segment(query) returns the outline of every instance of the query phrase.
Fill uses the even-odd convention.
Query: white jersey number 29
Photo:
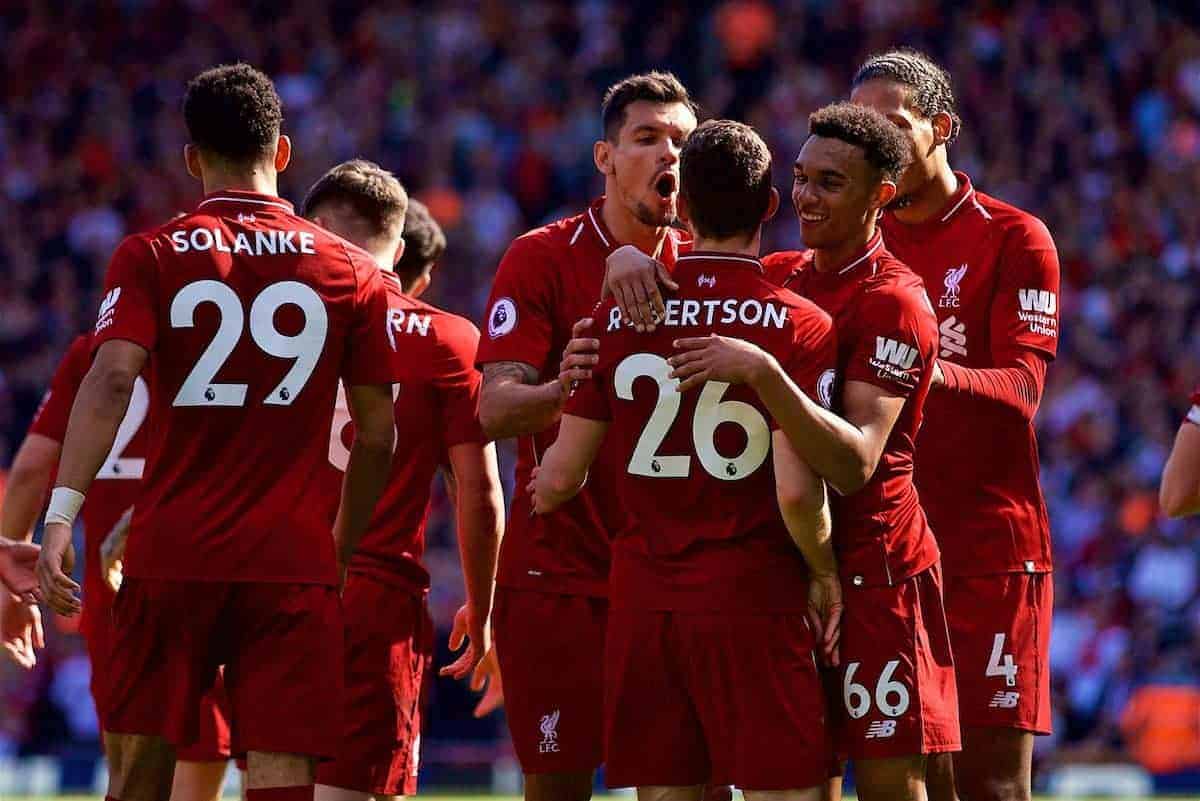
[[[770,449],[771,435],[768,423],[760,412],[746,402],[721,400],[730,385],[726,382],[708,381],[701,390],[692,421],[693,443],[703,469],[715,478],[727,481],[744,479],[756,471],[765,461]],[[672,369],[664,358],[653,354],[641,353],[628,356],[617,366],[614,375],[615,392],[620,399],[633,400],[633,385],[638,377],[649,377],[658,383],[658,395],[656,405],[638,440],[628,466],[629,473],[652,478],[681,478],[690,475],[691,455],[661,455],[657,452],[679,413],[683,397],[676,391],[679,381],[668,377]],[[747,443],[742,453],[727,458],[717,450],[714,439],[717,428],[721,423],[733,423],[744,431]]]
[[[148,387],[144,379],[139,375],[135,379],[127,410],[119,426],[110,452],[96,475],[96,479],[119,480],[140,480],[144,474],[145,458],[122,457],[123,453],[135,436],[147,417],[149,408],[149,396]]]
[[[294,281],[282,281],[266,286],[255,298],[250,307],[249,329],[253,342],[268,355],[294,360],[292,367],[263,402],[268,405],[291,405],[307,383],[323,351],[328,329],[328,317],[320,296],[310,286]],[[213,379],[235,349],[243,331],[245,316],[241,300],[233,289],[217,280],[199,280],[185,286],[176,295],[170,307],[170,323],[174,328],[189,328],[195,325],[195,311],[202,303],[211,303],[219,309],[220,317],[217,332],[181,386],[173,402],[173,406],[245,406],[248,385],[243,383],[217,383]],[[295,305],[304,313],[304,325],[296,335],[285,335],[275,327],[274,316],[284,305]]]

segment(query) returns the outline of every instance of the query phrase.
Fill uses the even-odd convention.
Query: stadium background
[[[387,12],[358,3],[115,0],[102,2],[0,3],[0,480],[62,352],[93,317],[107,257],[122,235],[156,224],[193,204],[201,190],[182,167],[181,93],[188,77],[215,63],[244,59],[277,80],[296,154],[281,191],[293,201],[328,165],[353,156],[368,156],[396,172],[445,227],[450,245],[430,292],[433,301],[478,320],[499,255],[514,235],[551,218],[577,212],[601,186],[590,160],[603,87],[633,71],[653,67],[675,70],[712,116],[736,117],[756,126],[775,150],[775,182],[784,192],[809,111],[845,93],[856,63],[872,51],[904,43],[928,50],[953,74],[965,127],[950,156],[983,190],[1042,216],[1057,241],[1063,269],[1061,344],[1038,419],[1057,570],[1053,647],[1055,736],[1038,740],[1039,775],[1069,762],[1139,760],[1161,777],[1160,786],[1200,786],[1200,523],[1167,521],[1156,514],[1156,481],[1200,364],[1200,14],[1195,5],[1113,1],[940,3],[917,0],[830,0],[622,3],[601,0],[390,4]],[[32,675],[0,663],[0,758],[49,756],[65,783],[89,786],[98,743],[84,651],[68,620],[50,622],[49,645]],[[501,718],[472,721],[470,695],[451,682],[433,686],[423,774],[428,783],[483,783],[514,773]],[[451,515],[440,490],[431,524],[429,557],[442,663],[445,632],[461,594]],[[767,249],[801,246],[795,218],[787,209],[770,226]]]

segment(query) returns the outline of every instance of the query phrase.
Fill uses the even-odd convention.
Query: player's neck
[[[261,168],[254,168],[247,172],[241,171],[235,172],[218,169],[209,169],[204,171],[202,179],[205,194],[209,195],[222,191],[241,191],[273,196],[278,196],[277,176],[274,172],[268,172]]]
[[[862,252],[874,237],[876,230],[874,220],[858,235],[848,239],[838,245],[826,248],[814,249],[813,267],[820,273],[827,273],[845,266],[858,254]]]
[[[756,259],[760,257],[761,241],[761,231],[751,239],[737,238],[723,240],[694,236],[693,251],[697,252],[716,253],[745,256]]]
[[[941,211],[958,189],[958,180],[948,162],[942,160],[933,177],[912,193],[908,195],[905,202],[895,207],[894,212],[896,219],[905,224],[919,224],[928,221]]]
[[[601,209],[601,217],[605,225],[616,240],[613,246],[631,244],[649,256],[657,257],[667,233],[667,227],[648,226],[627,212],[609,193],[606,197]]]

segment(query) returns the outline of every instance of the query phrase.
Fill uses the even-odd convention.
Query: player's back
[[[378,269],[364,252],[296,215],[286,200],[244,192],[221,192],[207,198],[193,211],[149,233],[126,239],[113,257],[95,336],[97,345],[112,338],[132,340],[150,351],[151,403],[147,465],[127,557],[129,575],[160,578],[332,582],[336,579],[328,520],[313,514],[309,500],[326,458],[328,425],[340,376],[352,384],[387,384],[395,370],[385,334],[387,300]]]
[[[619,323],[619,311],[606,306],[599,317],[600,360],[592,383],[579,386],[566,412],[610,421],[605,447],[617,448],[623,468],[616,492],[630,520],[614,541],[611,603],[615,606],[685,610],[796,610],[804,608],[805,565],[785,528],[778,509],[771,451],[772,422],[752,389],[711,380],[700,389],[678,394],[668,361],[675,339],[712,333],[748,340],[773,354],[804,390],[816,397],[823,375],[834,367],[835,347],[830,318],[809,302],[767,283],[758,260],[739,256],[700,253],[679,257],[674,276],[682,288],[668,300],[665,322],[654,333],[639,333]]]

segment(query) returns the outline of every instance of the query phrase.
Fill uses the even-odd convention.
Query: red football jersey
[[[431,496],[431,483],[439,467],[449,464],[449,449],[457,444],[485,442],[477,415],[481,375],[473,366],[480,333],[470,321],[403,294],[396,276],[385,271],[390,297],[390,329],[398,351],[404,354],[401,379],[394,387],[398,451],[393,460],[390,477],[367,531],[360,540],[349,565],[350,572],[368,572],[398,584],[411,593],[422,594],[430,586],[430,577],[422,562]],[[343,387],[339,391],[329,440],[327,493],[331,515],[335,515],[354,430]]]
[[[1055,245],[1043,222],[1028,213],[975,191],[966,175],[957,172],[960,186],[943,211],[924,224],[906,225],[887,212],[881,224],[889,249],[923,278],[935,306],[941,337],[939,358],[970,368],[991,368],[1008,363],[1020,351],[1031,351],[1050,361],[1055,357],[1059,332],[1059,264]],[[1039,459],[1034,424],[995,402],[936,389],[925,404],[928,421],[916,443],[916,483],[941,549],[944,569],[949,576],[1052,569],[1048,516],[1039,481]]]
[[[223,191],[205,198],[195,210],[151,232],[126,238],[111,259],[92,348],[114,339],[132,341],[149,351],[150,407],[146,464],[125,563],[128,576],[176,580],[268,581],[336,584],[336,565],[329,521],[312,508],[328,456],[327,432],[340,378],[351,385],[392,383],[400,361],[390,343],[388,296],[383,277],[368,254],[295,214],[287,201],[252,193]]]
[[[112,449],[88,491],[81,513],[85,537],[83,593],[84,603],[81,624],[85,631],[95,625],[104,623],[114,595],[103,580],[100,568],[99,547],[122,515],[137,499],[145,464],[146,440],[144,423],[149,411],[149,392],[146,380],[140,375],[136,380],[127,411],[119,427]],[[59,443],[63,441],[75,397],[91,363],[91,346],[89,336],[79,336],[71,344],[56,372],[30,427],[30,432],[40,434]]]
[[[611,603],[615,606],[663,610],[730,612],[796,612],[806,608],[806,567],[780,516],[771,453],[771,430],[776,426],[751,388],[711,380],[700,389],[678,394],[666,359],[675,352],[674,339],[715,333],[747,340],[772,353],[801,388],[815,398],[829,399],[835,380],[836,345],[831,318],[809,302],[768,282],[758,259],[721,254],[697,253],[680,257],[673,276],[682,288],[668,300],[665,322],[653,333],[641,333],[620,324],[620,312],[609,302],[598,315],[600,354],[593,381],[581,383],[568,401],[565,413],[611,422],[603,446],[617,457],[616,496],[626,513],[626,523],[612,543]],[[600,472],[595,465],[589,472],[589,485]]]
[[[840,412],[840,391],[846,381],[864,381],[907,399],[892,431],[873,477],[862,489],[847,498],[834,494],[834,537],[841,573],[857,585],[894,585],[936,563],[939,553],[912,479],[914,443],[922,421],[922,410],[929,388],[937,344],[936,322],[920,279],[887,251],[878,232],[868,245],[842,267],[821,274],[812,265],[812,252],[769,255],[770,275],[832,315],[838,338],[838,408]]]
[[[562,356],[576,321],[593,314],[600,295],[608,254],[619,245],[601,218],[602,197],[583,213],[534,230],[516,239],[502,258],[493,283],[487,317],[476,360],[480,366],[490,362],[517,361],[537,367],[543,382],[557,377]],[[606,596],[610,554],[609,540],[621,523],[613,482],[619,468],[608,448],[601,451],[586,489],[550,516],[533,516],[527,487],[533,466],[557,436],[557,425],[538,434],[519,438],[514,492],[499,561],[497,580],[498,585],[571,594]],[[671,229],[658,258],[671,269],[680,250],[688,246],[680,232]]]

